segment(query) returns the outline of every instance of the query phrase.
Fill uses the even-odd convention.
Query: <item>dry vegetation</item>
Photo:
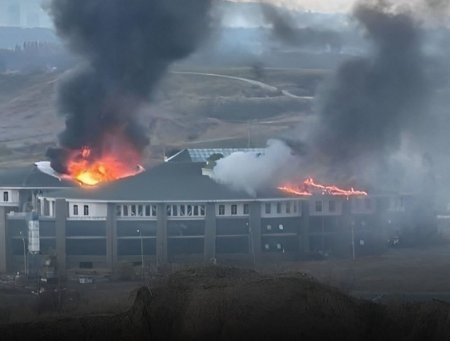
[[[400,304],[380,305],[352,298],[335,289],[321,284],[307,276],[293,273],[275,276],[258,274],[252,271],[221,267],[190,268],[174,273],[150,290],[143,288],[138,291],[133,306],[125,312],[112,315],[102,315],[66,318],[55,320],[0,326],[0,333],[6,340],[149,340],[249,340],[384,340],[388,341],[417,340],[446,340],[450,338],[450,305],[436,301],[422,304]]]
[[[142,108],[141,117],[143,125],[147,127],[151,142],[146,158],[146,163],[154,163],[162,160],[164,152],[186,146],[244,146],[248,144],[249,129],[251,138],[250,145],[264,145],[267,138],[278,136],[303,120],[311,111],[311,102],[287,97],[278,91],[274,92],[242,81],[197,75],[176,74],[171,73],[163,82],[152,98],[149,106]],[[35,74],[0,74],[0,118],[2,122],[0,129],[0,167],[7,167],[19,164],[26,164],[43,158],[47,147],[56,143],[57,135],[63,128],[64,124],[63,118],[57,115],[55,106],[57,82],[63,75],[56,73],[37,73]],[[326,75],[324,71],[308,70],[268,70],[261,74],[257,74],[250,68],[231,68],[227,69],[202,69],[193,71],[235,76],[258,80],[300,96],[312,96],[321,82]]]

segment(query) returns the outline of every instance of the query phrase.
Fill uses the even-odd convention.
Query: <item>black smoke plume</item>
[[[210,16],[209,12],[211,0],[52,0],[49,9],[58,33],[68,44],[71,50],[85,58],[85,64],[66,78],[60,85],[59,96],[59,111],[66,119],[66,129],[59,137],[60,148],[47,151],[54,169],[60,172],[66,172],[66,160],[70,152],[87,146],[91,148],[94,156],[99,156],[107,150],[114,151],[116,142],[114,136],[123,136],[138,152],[142,152],[149,142],[143,127],[139,125],[136,113],[139,107],[147,100],[171,63],[187,56],[193,52],[208,32]],[[105,143],[105,134],[109,137]]]
[[[391,12],[389,8],[360,5],[355,8],[354,15],[364,29],[373,46],[369,57],[354,59],[343,64],[338,70],[334,80],[329,88],[325,90],[319,102],[319,122],[313,132],[310,143],[315,160],[325,164],[330,173],[326,176],[335,180],[346,181],[341,177],[356,178],[363,173],[365,167],[385,167],[389,156],[400,149],[403,135],[408,134],[413,136],[423,117],[429,91],[427,76],[425,70],[426,60],[422,52],[421,36],[419,26],[409,15]],[[378,169],[372,169],[375,174]]]

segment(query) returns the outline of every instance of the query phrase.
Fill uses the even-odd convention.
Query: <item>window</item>
[[[186,210],[185,205],[180,205],[180,216],[185,216],[186,212]]]
[[[73,215],[77,216],[79,214],[78,209],[78,205],[74,205],[73,208]]]
[[[152,208],[152,214],[150,215],[155,216],[157,215],[157,207],[156,205],[152,205],[151,210]]]
[[[265,212],[266,214],[270,214],[271,212],[271,203],[266,203],[265,206]]]
[[[128,216],[129,214],[128,205],[124,205],[123,208],[123,216]]]
[[[4,202],[8,202],[9,200],[9,192],[5,191],[4,193],[3,191],[3,200]]]
[[[171,216],[172,214],[172,207],[171,205],[167,205],[166,211],[167,215],[167,216]]]
[[[333,200],[329,200],[328,205],[329,203],[329,212],[335,212],[336,210],[336,202]]]
[[[142,217],[143,215],[143,205],[138,205],[137,208],[137,215]]]
[[[172,215],[174,216],[178,216],[178,206],[176,205],[172,205]]]
[[[282,212],[282,207],[281,202],[277,202],[276,208],[277,212],[277,214],[281,214]]]
[[[200,214],[201,216],[205,216],[205,205],[201,205],[200,208]]]
[[[122,214],[121,205],[117,205],[115,206],[116,208],[116,216],[120,217]]]
[[[315,211],[318,212],[322,212],[322,201],[316,201],[315,204]]]
[[[89,214],[89,207],[88,205],[84,205],[83,210],[85,216],[88,216]]]
[[[131,216],[136,216],[136,205],[131,205],[131,211],[130,209],[131,213]]]
[[[145,216],[151,216],[151,209],[150,205],[145,205]]]
[[[244,204],[243,207],[243,213],[244,215],[248,215],[249,213],[249,206],[248,204]]]
[[[192,210],[192,205],[187,205],[187,210],[186,208],[187,216],[192,216],[193,211]]]
[[[219,205],[219,215],[225,215],[225,206],[223,205]]]
[[[233,204],[235,205],[231,205],[231,215],[237,215],[237,205]]]
[[[193,214],[194,216],[198,216],[199,214],[199,208],[196,204],[194,207],[193,205]]]
[[[297,212],[297,208],[298,204],[299,203],[295,202],[293,204],[293,210],[295,214]]]
[[[291,213],[291,202],[287,201],[289,202],[286,202],[286,213],[289,214]]]

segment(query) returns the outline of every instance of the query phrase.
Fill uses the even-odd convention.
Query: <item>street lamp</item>
[[[24,273],[26,277],[27,275],[27,263],[26,250],[26,246],[25,239],[24,235],[22,231],[19,232],[20,234],[23,245],[23,249],[24,263]]]
[[[137,234],[138,232],[140,237],[141,255],[141,273],[142,279],[144,282],[144,257],[143,242],[143,238],[141,229],[137,229]]]

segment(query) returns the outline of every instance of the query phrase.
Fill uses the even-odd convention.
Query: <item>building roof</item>
[[[77,188],[49,193],[46,197],[51,198],[77,199],[112,202],[127,201],[171,202],[184,201],[211,201],[234,200],[253,200],[256,198],[243,191],[233,190],[227,186],[219,184],[209,177],[202,174],[203,163],[183,162],[167,162],[135,176],[109,183],[93,188]],[[274,189],[257,194],[257,198],[288,198],[293,197]]]
[[[67,188],[75,185],[71,182],[62,180],[44,173],[39,170],[35,165],[25,167],[6,169],[0,170],[0,187],[5,188],[30,188],[34,189],[57,188]]]
[[[264,148],[203,148],[201,149],[184,149],[172,156],[167,159],[166,162],[200,162],[202,163],[207,162],[211,155],[216,154],[220,154],[226,157],[233,153],[238,152],[252,152],[260,154],[264,154],[265,150]]]

